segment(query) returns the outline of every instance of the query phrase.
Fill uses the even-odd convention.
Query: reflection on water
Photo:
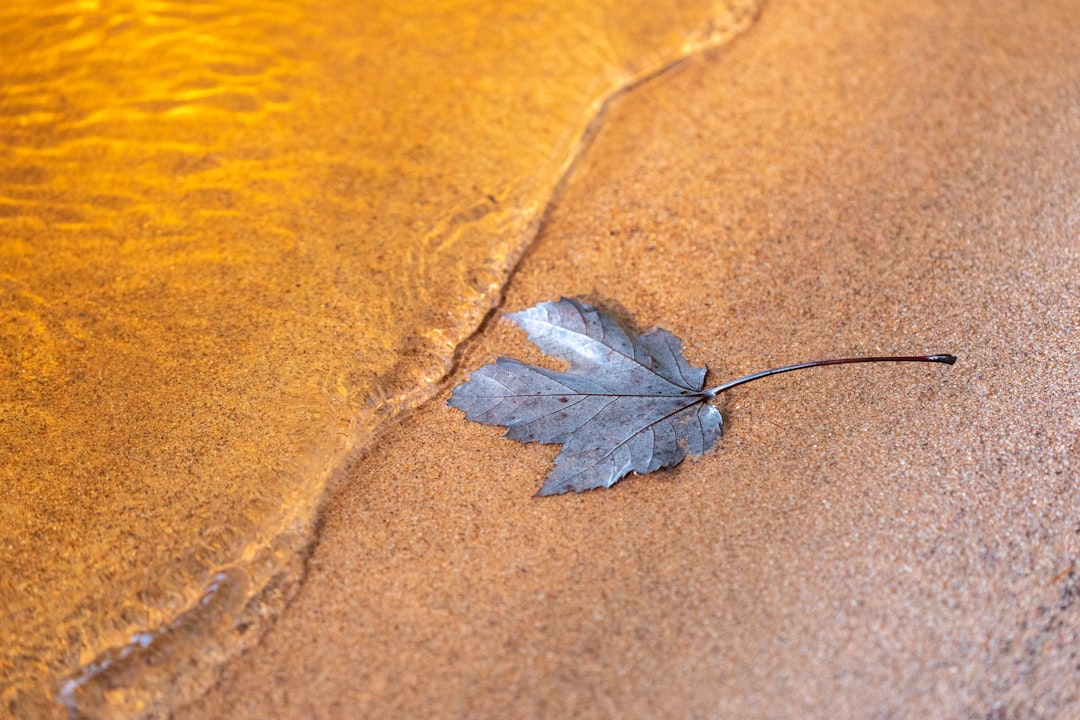
[[[77,1],[17,0],[0,8],[0,521],[0,713],[26,718],[61,712],[54,698],[92,714],[151,712],[175,705],[203,687],[216,663],[252,640],[295,582],[314,510],[330,473],[350,447],[364,444],[379,420],[424,399],[447,368],[454,348],[488,310],[601,102],[611,91],[703,44],[720,42],[749,23],[759,0],[636,2],[343,2],[331,0]]]

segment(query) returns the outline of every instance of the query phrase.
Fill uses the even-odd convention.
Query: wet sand
[[[1077,349],[1080,209],[1080,67],[1074,59],[1080,24],[1073,4],[978,3],[832,4],[777,0],[744,38],[689,62],[613,102],[504,295],[506,312],[563,295],[579,296],[680,335],[690,361],[710,366],[710,382],[795,361],[860,354],[952,352],[961,358],[955,366],[855,366],[784,375],[740,388],[720,399],[726,434],[711,453],[668,472],[623,480],[612,491],[533,499],[558,449],[503,440],[499,429],[469,423],[441,397],[406,417],[346,471],[331,494],[303,588],[260,645],[227,667],[217,688],[183,715],[236,717],[1065,717],[1080,714],[1077,644],[1080,640],[1080,505],[1075,480],[1080,452],[1080,354]],[[538,360],[520,330],[496,318],[462,349],[456,382],[499,355]]]
[[[602,4],[568,0],[377,2],[342,0],[208,0],[200,2],[78,3],[47,1],[0,3],[0,461],[0,718],[30,718],[79,716],[156,715],[206,692],[220,664],[256,640],[302,576],[302,561],[329,475],[386,420],[429,400],[452,365],[456,349],[492,308],[605,97],[703,47],[721,44],[752,24],[760,0],[684,0]]]

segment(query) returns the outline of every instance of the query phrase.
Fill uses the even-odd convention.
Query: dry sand
[[[823,3],[777,0],[747,35],[617,99],[506,292],[506,311],[563,295],[580,296],[674,331],[715,380],[800,360],[857,354],[954,352],[957,366],[853,366],[781,376],[735,390],[720,401],[726,435],[709,455],[653,476],[628,478],[609,491],[533,499],[558,449],[506,441],[499,429],[468,423],[441,398],[406,418],[350,469],[331,496],[303,590],[259,647],[227,668],[218,687],[184,715],[204,717],[628,717],[655,718],[1080,717],[1080,611],[1078,470],[1080,230],[1080,18],[1073,3]],[[457,381],[500,354],[537,360],[520,330],[496,320],[465,348]]]

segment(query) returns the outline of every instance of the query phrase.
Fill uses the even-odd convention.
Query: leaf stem
[[[707,397],[712,398],[725,391],[742,384],[769,376],[792,371],[821,366],[873,362],[924,362],[941,363],[951,365],[957,360],[956,356],[948,354],[934,354],[919,356],[891,356],[846,358],[808,362],[766,370],[755,373],[729,381],[711,389],[701,392]]]

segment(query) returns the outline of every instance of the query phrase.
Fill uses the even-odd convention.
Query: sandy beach
[[[1080,449],[1080,353],[1077,348],[1080,264],[1080,71],[1075,52],[1080,23],[1072,3],[837,4],[776,0],[747,34],[614,99],[506,290],[502,310],[509,312],[564,295],[603,305],[645,328],[659,324],[683,339],[690,362],[710,367],[710,381],[804,360],[865,354],[954,352],[955,367],[882,365],[819,369],[760,381],[718,399],[726,433],[713,451],[670,470],[579,495],[534,499],[558,448],[510,442],[445,405],[451,387],[497,356],[541,359],[520,330],[498,316],[465,345],[443,395],[406,417],[338,477],[301,590],[260,644],[227,667],[213,692],[177,716],[206,717],[1058,718],[1078,715],[1080,612],[1078,465]]]

